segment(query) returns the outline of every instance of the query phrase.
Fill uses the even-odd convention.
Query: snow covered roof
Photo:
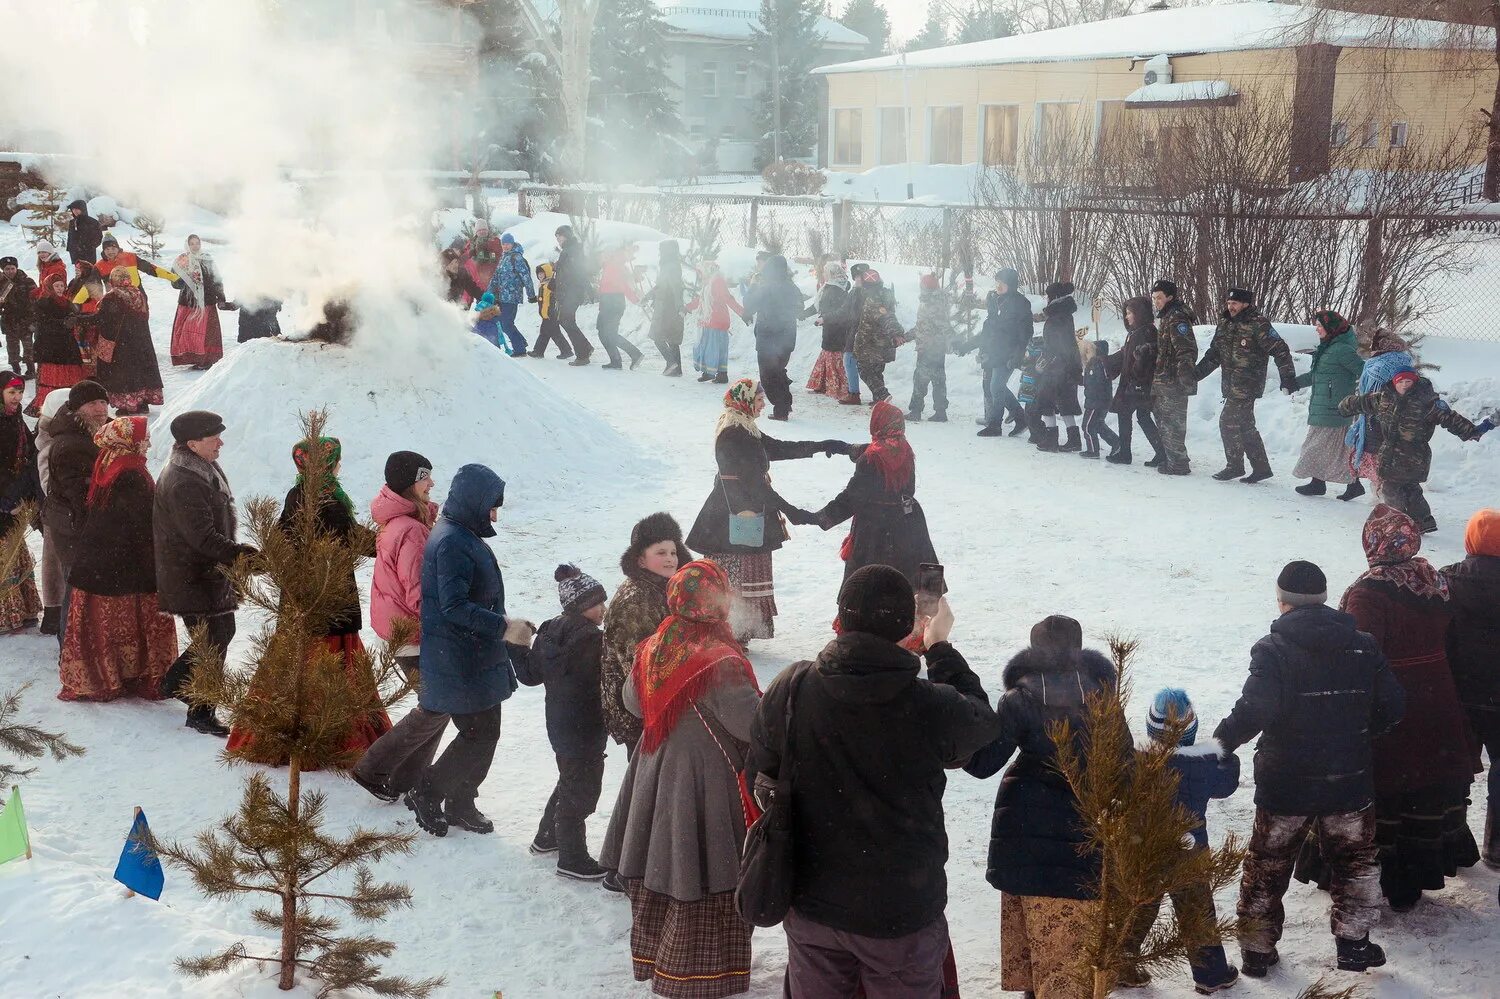
[[[946,68],[1117,58],[1142,58],[1164,53],[1170,55],[1295,47],[1316,42],[1346,47],[1434,48],[1453,44],[1454,26],[1438,22],[1323,11],[1270,0],[1253,0],[1225,5],[1148,11],[1130,16],[990,40],[906,53],[905,66],[913,69]],[[886,56],[820,67],[815,73],[870,72],[902,68],[902,56]],[[1471,34],[1475,47],[1489,47],[1493,42],[1493,29],[1478,29]]]
[[[667,23],[684,34],[699,37],[733,40],[749,40],[754,29],[759,27],[760,0],[656,0]],[[827,45],[861,47],[869,43],[864,36],[827,17],[819,16],[818,25]]]
[[[1205,80],[1180,83],[1158,83],[1145,85],[1130,93],[1124,100],[1127,105],[1140,107],[1144,106],[1175,105],[1187,103],[1224,103],[1237,96],[1228,82],[1221,80]]]

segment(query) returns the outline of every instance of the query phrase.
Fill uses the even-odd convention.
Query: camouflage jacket
[[[623,706],[621,693],[624,683],[629,682],[638,644],[655,632],[667,615],[666,580],[633,567],[609,603],[604,622],[604,647],[600,670],[601,700],[607,730],[617,743],[633,747],[642,733],[642,720]]]
[[[1158,314],[1157,356],[1153,380],[1153,395],[1175,394],[1184,395],[1196,395],[1198,349],[1193,327],[1195,318],[1191,311],[1179,301],[1174,301]]]
[[[861,297],[861,312],[858,319],[854,340],[854,350],[856,357],[883,358],[886,364],[894,360],[896,348],[905,341],[905,332],[895,316],[893,311],[881,297]]]
[[[948,293],[941,288],[921,291],[916,323],[913,329],[918,355],[925,358],[939,358],[948,352],[950,342],[955,333],[950,314],[951,307]]]
[[[1339,404],[1339,412],[1347,417],[1363,414],[1369,417],[1375,432],[1377,467],[1381,478],[1402,482],[1424,482],[1428,477],[1431,459],[1430,441],[1439,425],[1461,439],[1469,439],[1475,432],[1474,424],[1453,410],[1437,393],[1427,378],[1419,378],[1403,397],[1390,383],[1371,393],[1350,395]]]
[[[1296,374],[1288,344],[1274,330],[1269,320],[1255,306],[1249,306],[1236,317],[1223,313],[1209,347],[1196,367],[1196,379],[1203,380],[1217,368],[1221,368],[1222,390],[1224,399],[1253,400],[1264,394],[1269,359],[1274,358],[1280,374],[1282,388],[1295,390]]]

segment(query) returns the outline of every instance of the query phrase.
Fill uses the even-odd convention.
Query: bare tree
[[[591,58],[592,37],[600,0],[556,0],[556,19],[557,39],[553,37],[552,25],[539,16],[531,0],[518,0],[518,8],[548,57],[558,68],[560,79],[559,101],[564,119],[563,165],[560,172],[565,179],[586,177],[587,155],[587,118],[589,94],[592,81]]]

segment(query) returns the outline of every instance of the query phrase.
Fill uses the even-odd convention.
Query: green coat
[[[1346,427],[1352,420],[1339,412],[1339,403],[1355,392],[1364,362],[1357,352],[1355,333],[1352,328],[1320,343],[1313,357],[1311,371],[1296,377],[1297,388],[1312,388],[1307,425],[1322,427]]]

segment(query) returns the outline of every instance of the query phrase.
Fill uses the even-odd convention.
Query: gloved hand
[[[845,455],[849,454],[852,447],[849,443],[836,440],[824,440],[819,443],[820,449],[824,451],[825,455],[830,457],[836,454],[841,454]]]
[[[799,526],[817,525],[819,522],[817,515],[805,510],[798,508],[793,508],[786,512],[787,519],[794,525]]]
[[[260,551],[257,547],[247,544],[238,544],[236,547],[236,558],[255,558],[260,555]]]
[[[507,618],[504,636],[504,641],[510,644],[529,647],[537,629],[531,622],[517,618]]]
[[[218,302],[217,309],[221,311],[235,311],[239,309],[239,307],[237,303],[226,301]]]
[[[539,298],[534,295],[530,295],[532,296],[528,296],[528,303],[534,304],[538,302]]]

